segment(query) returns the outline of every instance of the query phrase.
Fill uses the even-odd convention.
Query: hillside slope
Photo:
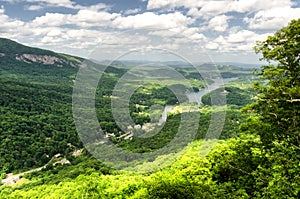
[[[84,59],[77,57],[67,55],[63,54],[59,54],[52,51],[40,49],[38,48],[29,47],[8,39],[4,38],[0,38],[0,55],[2,63],[10,58],[9,62],[19,61],[24,62],[29,64],[32,63],[38,63],[47,65],[48,64],[56,64],[61,65],[61,64],[73,66],[73,67],[80,66],[80,64]]]
[[[51,51],[28,47],[10,40],[1,38],[0,43],[0,122],[0,173],[6,173],[19,170],[25,170],[43,165],[51,159],[55,154],[60,153],[65,155],[77,148],[82,147],[77,135],[73,121],[71,107],[71,100],[73,81],[77,71],[85,59],[57,53]]]

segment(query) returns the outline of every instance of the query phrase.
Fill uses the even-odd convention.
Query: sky
[[[209,60],[215,62],[236,62],[258,64],[260,55],[253,53],[253,47],[257,41],[265,40],[268,36],[274,34],[275,31],[288,24],[290,20],[300,18],[300,0],[92,0],[0,0],[0,37],[11,39],[27,45],[98,60],[133,59],[154,59],[164,61],[180,57],[193,62],[205,62]]]

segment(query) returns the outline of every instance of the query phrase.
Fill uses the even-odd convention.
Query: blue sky
[[[258,55],[254,54],[252,48],[257,40],[263,40],[280,28],[287,25],[290,20],[300,18],[300,0],[219,0],[135,0],[33,0],[0,0],[0,36],[18,41],[29,45],[79,56],[97,59],[113,59],[136,50],[141,51],[146,54],[153,49],[160,49],[172,52],[193,62],[205,62],[209,60],[216,62],[233,62],[258,63]],[[167,59],[164,55],[155,59]],[[138,59],[138,57],[127,57],[131,59]]]

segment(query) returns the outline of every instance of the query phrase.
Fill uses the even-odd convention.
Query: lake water
[[[186,93],[186,95],[188,98],[190,103],[193,103],[202,104],[201,100],[203,96],[212,91],[220,87],[229,82],[237,80],[239,78],[227,78],[221,79],[211,79],[215,82],[213,84],[209,85],[204,89],[199,91],[200,92],[192,92]],[[161,117],[159,121],[159,124],[166,122],[167,118],[167,114],[172,110],[174,106],[171,106],[169,105],[165,107]]]
[[[226,78],[222,79],[213,79],[214,83],[210,85],[208,85],[205,89],[201,90],[198,92],[192,92],[186,93],[186,95],[188,98],[190,103],[192,103],[194,102],[198,104],[202,104],[201,100],[203,96],[212,91],[224,85],[225,84],[238,79],[239,78]]]
[[[167,118],[167,113],[171,111],[174,107],[170,105],[168,105],[164,108],[164,112],[163,110],[162,116],[159,120],[159,125],[160,125],[165,122],[166,122]]]

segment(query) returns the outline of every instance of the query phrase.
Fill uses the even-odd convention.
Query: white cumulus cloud
[[[159,15],[152,12],[146,12],[142,14],[132,15],[134,16],[120,17],[116,18],[113,22],[113,26],[117,28],[123,29],[132,28],[140,29],[143,28],[163,29],[178,28],[176,27],[186,26],[193,23],[194,21],[193,19],[189,18],[178,12],[171,13],[167,14],[161,14]]]
[[[300,8],[281,7],[283,8],[276,8],[265,10],[260,11],[255,14],[253,18],[244,18],[244,21],[250,26],[248,27],[252,29],[269,30],[276,30],[282,27],[287,25],[292,19],[296,19],[300,18]]]
[[[209,22],[209,23],[208,27],[212,30],[219,31],[217,32],[222,32],[226,31],[229,25],[228,24],[228,20],[232,17],[224,15],[218,15],[220,16],[213,17]]]
[[[129,9],[124,12],[125,15],[128,15],[135,14],[141,11],[141,9],[140,8],[136,8],[134,9]]]

